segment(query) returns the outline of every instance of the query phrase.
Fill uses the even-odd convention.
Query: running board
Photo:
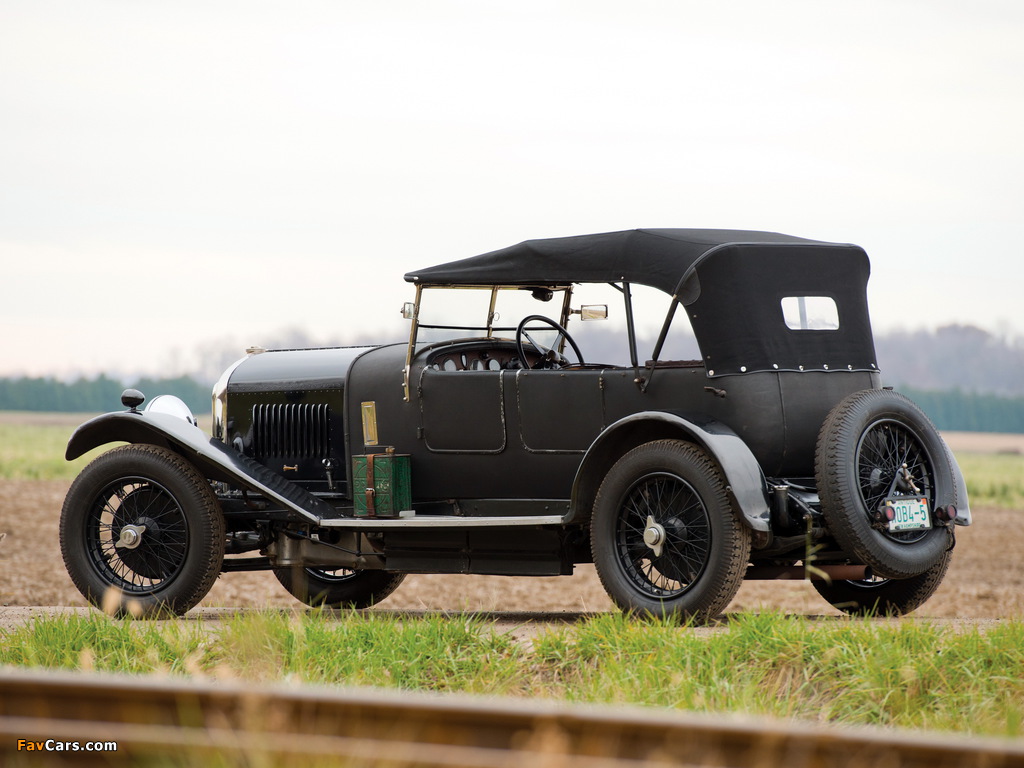
[[[322,519],[318,522],[321,528],[381,530],[399,528],[518,527],[522,526],[561,525],[564,519],[563,515],[503,516],[488,517],[476,516],[472,517],[447,515],[411,515],[406,517],[390,518],[358,518],[350,517]]]

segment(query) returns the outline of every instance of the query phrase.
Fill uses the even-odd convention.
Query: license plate
[[[889,521],[888,526],[889,530],[895,532],[902,531],[928,529],[932,527],[931,517],[926,498],[900,498],[885,500],[885,505],[893,509],[894,513],[893,519]]]

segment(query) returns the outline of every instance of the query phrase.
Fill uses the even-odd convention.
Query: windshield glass
[[[567,289],[497,288],[427,288],[423,291],[420,303],[417,349],[441,341],[490,337],[513,340],[518,325],[524,317],[540,314],[559,322]],[[490,317],[492,295],[494,303],[494,316]]]

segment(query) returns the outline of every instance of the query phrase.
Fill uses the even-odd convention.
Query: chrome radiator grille
[[[259,460],[270,458],[309,459],[321,459],[330,457],[329,420],[329,406],[325,404],[266,404],[253,406],[253,434],[252,449],[254,457]]]

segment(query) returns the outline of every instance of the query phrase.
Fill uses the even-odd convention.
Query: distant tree
[[[1024,339],[1016,338],[1001,339],[980,328],[964,325],[947,325],[933,331],[897,332],[876,336],[875,343],[879,366],[886,384],[894,384],[900,387],[911,386],[922,390],[943,391],[958,389],[968,392],[984,392],[1006,396],[1024,396]]]
[[[1008,398],[990,394],[966,393],[958,390],[942,392],[928,391],[901,387],[901,392],[916,402],[928,415],[940,430],[984,432],[1024,433],[1024,397]]]
[[[181,376],[176,378],[164,379],[143,378],[134,383],[133,387],[140,390],[150,399],[158,395],[164,394],[173,395],[179,398],[187,404],[192,412],[198,414],[209,413],[211,409],[211,402],[212,384],[201,383],[189,376]]]
[[[123,387],[121,383],[102,375],[94,379],[81,379],[70,384],[51,378],[30,378],[0,379],[0,410],[85,412],[89,412],[107,409],[111,402],[115,403]]]
[[[915,398],[941,429],[976,431],[1024,432],[1024,338],[1000,337],[970,325],[947,325],[932,331],[898,332],[876,335],[875,346],[884,384],[891,385]],[[52,378],[23,378],[0,379],[0,410],[102,412],[117,409],[125,383],[103,375],[68,383]],[[196,356],[204,361],[201,372],[173,378],[146,377],[127,384],[140,389],[150,399],[159,394],[172,394],[182,399],[196,414],[209,413],[212,384],[224,369],[246,353],[240,344],[222,339],[205,345]],[[574,325],[573,332],[589,360],[610,364],[629,364],[628,350],[623,335],[596,324],[589,328]],[[348,336],[344,339],[316,340],[299,328],[280,331],[261,341],[267,349],[357,345],[401,339]],[[688,328],[674,327],[661,359],[693,359],[701,355]],[[650,355],[655,339],[643,337],[637,339],[641,365]]]
[[[52,378],[28,378],[0,379],[0,410],[59,412],[104,412],[120,408],[120,395],[126,387],[125,383],[102,375],[93,379],[84,378],[68,383]],[[150,398],[160,394],[172,394],[182,399],[194,413],[201,414],[210,412],[212,385],[200,384],[190,377],[180,377],[173,379],[143,379],[130,385],[141,390]]]

